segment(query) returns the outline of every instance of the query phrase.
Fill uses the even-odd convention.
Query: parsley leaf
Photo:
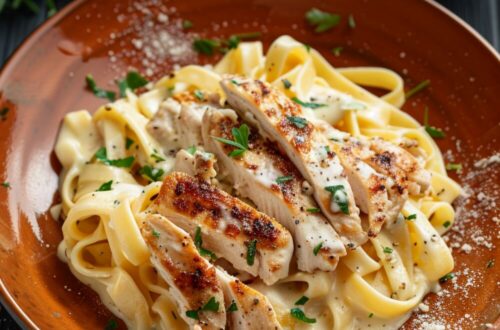
[[[154,229],[152,231],[152,235],[157,238],[161,237],[160,236],[160,233]]]
[[[290,89],[291,85],[292,86],[291,82],[287,79],[282,79],[282,83],[283,83],[285,89]]]
[[[107,156],[107,151],[105,147],[101,147],[96,153],[95,155],[96,159],[106,165],[111,165],[111,166],[127,168],[131,167],[135,159],[133,156],[132,156],[125,158],[113,160],[108,159]]]
[[[405,220],[410,220],[408,221],[414,220],[418,217],[417,216],[416,214],[412,214],[407,217],[405,217]]]
[[[384,247],[383,250],[383,252],[387,254],[391,254],[393,251],[393,249],[389,247]]]
[[[329,191],[332,195],[333,200],[344,214],[349,214],[349,207],[348,198],[347,194],[343,185],[336,185],[334,186],[329,186],[325,187],[325,190]]]
[[[215,297],[211,297],[207,303],[200,309],[203,311],[210,311],[217,312],[219,309],[219,302],[216,301]]]
[[[408,99],[414,95],[428,87],[430,84],[430,80],[424,80],[411,89],[405,94],[405,98]]]
[[[92,75],[88,74],[86,78],[87,87],[92,91],[94,95],[100,98],[104,98],[109,100],[111,101],[115,101],[116,97],[116,93],[112,91],[109,91],[99,88],[96,83]]]
[[[308,323],[316,323],[316,319],[312,318],[308,318],[303,311],[299,308],[292,308],[290,312],[293,317],[303,322]]]
[[[255,254],[256,256],[256,251],[257,239],[253,239],[248,245],[247,250],[247,264],[251,266],[254,264]]]
[[[242,155],[245,151],[249,149],[248,144],[249,129],[246,124],[242,124],[239,128],[232,128],[232,133],[234,140],[227,139],[218,137],[212,137],[218,141],[230,145],[237,148],[229,153],[229,157],[237,157]]]
[[[295,302],[295,305],[305,305],[309,300],[310,299],[306,296],[303,296]]]
[[[313,254],[316,256],[319,252],[321,249],[323,245],[323,242],[320,242],[319,244],[315,246],[313,250]]]
[[[455,274],[453,273],[449,273],[445,275],[439,279],[440,284],[441,283],[444,283],[448,281],[449,280],[453,279],[455,276]]]
[[[286,116],[287,120],[298,128],[303,128],[307,126],[308,122],[305,118],[293,116]]]
[[[431,137],[436,138],[443,138],[446,136],[444,132],[441,130],[435,127],[429,126],[428,123],[428,114],[429,110],[428,107],[425,107],[424,112],[424,126],[426,131]]]
[[[201,228],[202,227],[198,226],[195,233],[194,243],[197,248],[199,252],[202,256],[208,257],[212,260],[216,260],[217,258],[217,256],[212,252],[202,247],[203,241],[202,242]]]
[[[446,228],[448,228],[451,224],[451,222],[450,221],[446,221],[443,223],[443,227]]]
[[[313,213],[319,213],[321,210],[318,208],[309,208],[305,210],[308,212]]]
[[[191,146],[185,150],[190,154],[193,155],[195,154],[197,150],[195,146],[193,146],[195,145]]]
[[[194,92],[194,96],[199,100],[202,101],[204,100],[204,96],[203,92],[199,90],[195,90]]]
[[[336,26],[340,23],[340,15],[334,14],[328,12],[322,11],[316,8],[312,8],[306,13],[305,17],[308,22],[311,26],[315,27],[315,32],[319,33],[327,31]]]
[[[126,149],[128,150],[135,142],[135,141],[127,137],[126,140]]]
[[[111,180],[109,181],[104,183],[96,190],[97,192],[104,191],[108,191],[112,190],[112,186],[113,180]]]
[[[342,46],[338,46],[334,48],[331,51],[334,55],[338,57],[338,55],[339,57],[342,51],[343,51],[343,47]]]
[[[281,176],[276,179],[276,181],[279,185],[280,184],[284,183],[293,179],[293,176]]]
[[[193,23],[189,20],[183,20],[182,24],[182,28],[186,30],[187,29],[189,29],[193,27]]]
[[[311,102],[306,102],[302,101],[296,97],[293,97],[292,100],[296,103],[304,107],[314,109],[326,106],[326,104],[315,103]]]
[[[10,188],[10,183],[8,182],[2,182],[1,185],[6,188]]]
[[[207,55],[213,55],[216,49],[220,48],[220,43],[218,40],[210,39],[195,39],[193,43],[193,46],[195,50],[199,53]]]
[[[120,96],[125,98],[126,94],[126,90],[129,89],[133,91],[138,88],[145,86],[148,82],[149,81],[137,72],[135,71],[129,71],[126,76],[125,79],[118,82],[118,86],[120,91]]]
[[[238,311],[238,308],[234,300],[233,300],[229,307],[228,307],[227,311],[230,312]]]
[[[140,174],[146,178],[153,182],[157,181],[161,181],[161,177],[163,176],[165,170],[161,169],[152,167],[149,165],[145,165],[139,170],[139,174]]]
[[[164,158],[159,155],[155,153],[154,153],[150,155],[152,159],[153,158],[154,159],[156,163],[158,163],[162,161],[165,161],[165,158]]]
[[[186,311],[186,316],[193,319],[199,320],[198,310],[190,310]]]
[[[241,40],[255,39],[261,36],[261,32],[251,32],[247,33],[244,33],[232,35],[228,38],[228,40],[224,42],[228,45],[228,49],[232,49],[237,48]]]

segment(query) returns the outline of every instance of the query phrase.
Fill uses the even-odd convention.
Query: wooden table
[[[438,0],[438,2],[445,6],[468,23],[482,35],[498,50],[500,49],[500,25],[499,21],[500,13],[500,2],[496,0]],[[5,11],[0,15],[0,64],[3,64],[6,60],[29,34],[47,18],[47,9],[44,1],[37,1],[41,8],[39,14],[34,14],[25,9],[21,9],[15,12]],[[0,329],[9,330],[20,329],[16,322],[0,304]],[[70,2],[69,0],[57,0],[55,5],[59,8]]]

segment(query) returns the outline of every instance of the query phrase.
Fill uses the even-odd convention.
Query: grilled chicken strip
[[[316,270],[331,271],[335,269],[340,256],[346,255],[344,246],[338,235],[324,217],[318,212],[317,205],[312,198],[301,191],[302,184],[304,180],[293,164],[267,141],[252,132],[250,136],[251,150],[246,151],[241,157],[234,158],[227,155],[235,148],[218,141],[213,137],[221,137],[227,139],[232,139],[231,130],[239,125],[236,113],[232,110],[218,110],[214,109],[206,112],[203,120],[202,133],[206,149],[217,155],[221,169],[234,185],[239,194],[252,200],[262,212],[274,217],[292,233],[295,245],[295,252],[299,269],[308,272],[312,272]],[[275,180],[279,178],[284,181],[279,183]]]
[[[216,268],[219,281],[221,282],[225,298],[227,314],[227,321],[230,329],[247,330],[257,329],[262,330],[277,330],[281,328],[272,306],[266,297],[259,292],[246,285],[236,278],[230,275],[221,268]]]
[[[226,313],[224,307],[224,293],[217,276],[216,268],[201,256],[188,233],[174,225],[166,218],[157,214],[146,214],[144,220],[142,233],[151,253],[151,262],[162,277],[167,283],[172,294],[176,299],[180,315],[192,329],[225,329],[226,323]],[[210,308],[206,307],[208,302],[212,302]],[[199,316],[197,320],[192,314]]]
[[[315,198],[321,209],[341,236],[343,241],[348,247],[353,248],[362,244],[367,240],[367,236],[362,227],[358,209],[355,203],[353,193],[346,174],[336,153],[331,150],[331,142],[309,121],[305,120],[302,109],[282,93],[262,81],[230,77],[222,80],[221,83],[229,104],[242,113],[243,118],[247,117],[250,112],[259,123],[262,131],[272,140],[277,142],[305,178],[312,186]]]
[[[198,227],[201,229],[203,247],[224,258],[236,268],[260,277],[265,283],[269,285],[288,275],[289,266],[293,251],[293,243],[290,233],[274,219],[258,211],[234,197],[202,180],[197,179],[181,172],[175,172],[168,175],[165,179],[159,194],[151,207],[151,211],[159,213],[167,217],[175,224],[188,232],[194,237]]]

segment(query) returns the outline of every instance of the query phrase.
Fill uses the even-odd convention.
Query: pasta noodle
[[[243,42],[235,49],[229,51],[212,69],[194,65],[189,65],[162,79],[149,91],[137,96],[128,90],[127,97],[101,107],[93,116],[83,110],[66,115],[54,150],[63,167],[60,183],[64,238],[59,247],[60,258],[66,261],[74,275],[98,293],[107,307],[132,329],[184,329],[188,325],[179,317],[175,301],[169,292],[168,286],[155,271],[149,260],[149,251],[140,231],[144,211],[159,191],[162,182],[149,183],[137,173],[137,168],[149,165],[168,173],[172,167],[174,156],[163,152],[158,142],[146,131],[146,126],[166,99],[179,91],[196,89],[219,94],[223,102],[225,98],[219,83],[224,74],[235,74],[267,81],[290,97],[307,99],[312,95],[334,95],[340,99],[342,105],[313,112],[319,117],[353,136],[378,137],[396,143],[407,140],[416,141],[414,153],[432,174],[431,193],[425,196],[412,196],[395,222],[386,224],[381,233],[342,258],[337,269],[333,273],[319,272],[313,274],[292,271],[287,278],[270,287],[258,281],[251,285],[266,295],[272,304],[283,328],[352,329],[371,327],[396,328],[405,321],[439,279],[453,269],[453,257],[441,237],[454,221],[454,210],[450,203],[461,193],[461,187],[447,176],[440,151],[434,142],[414,119],[399,109],[404,103],[403,80],[395,72],[382,68],[366,67],[335,69],[317,52],[287,36],[282,36],[273,43],[264,57],[261,42]],[[303,294],[311,299],[304,311],[318,320],[316,324],[297,323],[288,312]],[[107,151],[106,158],[112,160],[134,157],[134,165],[129,167],[110,166],[94,156],[102,146]],[[379,99],[361,86],[383,88],[387,93]],[[357,102],[362,109],[345,109],[342,104]],[[102,185],[111,182],[112,190],[99,191]],[[288,80],[292,87],[288,89],[283,86],[283,80]],[[130,147],[126,142],[128,138],[135,143]]]

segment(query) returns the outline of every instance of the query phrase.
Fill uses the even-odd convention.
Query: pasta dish
[[[261,42],[241,42],[213,66],[188,65],[169,74],[140,94],[127,89],[125,97],[100,107],[93,115],[83,110],[67,114],[54,149],[63,168],[60,183],[63,240],[59,246],[58,253],[78,279],[96,291],[105,305],[131,329],[395,329],[402,325],[417,308],[425,308],[422,301],[454,267],[452,254],[441,237],[452,225],[454,218],[453,200],[462,192],[460,186],[447,176],[441,153],[426,129],[400,109],[405,100],[402,78],[389,69],[369,67],[335,69],[317,51],[287,36],[280,36],[264,55]],[[382,88],[389,92],[379,98],[361,86]]]

